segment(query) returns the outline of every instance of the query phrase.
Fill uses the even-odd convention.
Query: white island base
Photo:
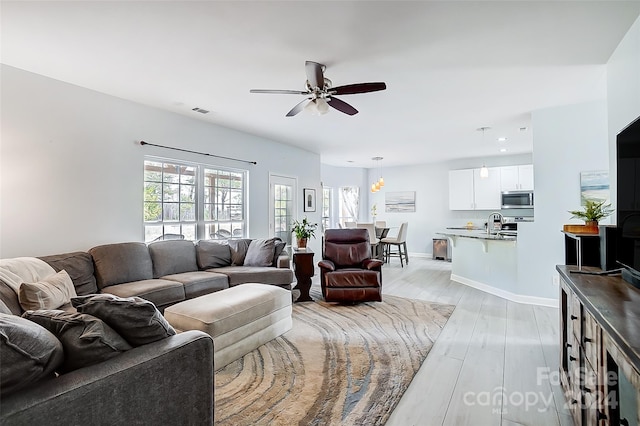
[[[488,235],[481,231],[453,231],[438,233],[449,238],[452,249],[451,270],[451,280],[461,283],[515,302],[549,306],[558,306],[548,299],[531,296],[523,295],[518,286],[518,267],[517,244],[516,238],[505,238],[494,235]]]

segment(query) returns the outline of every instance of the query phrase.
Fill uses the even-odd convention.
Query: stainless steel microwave
[[[520,208],[525,209],[530,209],[534,207],[534,196],[533,191],[503,191],[501,194],[501,209],[516,209]]]

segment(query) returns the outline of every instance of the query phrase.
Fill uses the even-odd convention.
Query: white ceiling
[[[498,148],[505,145],[508,154],[532,152],[530,117],[532,110],[606,98],[606,61],[640,13],[640,1],[353,1],[280,1],[167,1],[117,2],[81,1],[1,2],[2,63],[126,99],[291,144],[321,154],[322,162],[331,165],[373,167],[372,156],[384,156],[381,166],[426,163],[460,158],[501,155]],[[351,117],[332,109],[324,117],[302,113],[290,119],[284,116],[303,97],[295,95],[249,94],[251,88],[304,90],[306,59],[323,63],[334,86],[371,81],[385,81],[387,91],[339,97],[361,111]],[[195,106],[212,111],[207,116],[191,111]],[[484,137],[476,128],[490,126]],[[496,142],[499,135],[509,138],[505,143]],[[179,141],[188,149],[189,141]]]

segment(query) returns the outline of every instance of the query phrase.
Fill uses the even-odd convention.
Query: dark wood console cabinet
[[[575,425],[640,425],[639,397],[640,392],[640,290],[622,280],[619,276],[613,277],[575,274],[576,266],[558,265],[557,269],[561,276],[560,295],[560,379]],[[585,267],[584,270],[598,271],[600,269]]]

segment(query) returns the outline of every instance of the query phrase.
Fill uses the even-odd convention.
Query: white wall
[[[143,240],[142,211],[143,155],[152,155],[249,170],[249,237],[260,237],[269,235],[268,195],[268,172],[298,177],[299,207],[298,216],[302,215],[302,188],[314,188],[320,193],[320,160],[317,154],[180,115],[151,108],[3,65],[2,69],[0,188],[0,257],[35,256],[87,249],[102,243]],[[139,145],[139,140],[258,162],[252,165]],[[314,213],[306,213],[312,221],[320,222],[320,208]],[[319,252],[319,240],[313,240],[310,247]]]
[[[640,116],[640,16],[625,36],[612,55],[607,65],[608,115],[608,133],[610,160],[612,200],[614,207],[617,203],[616,196],[616,135],[630,123]]]
[[[534,111],[532,117],[536,206],[534,222],[521,224],[518,229],[518,285],[520,294],[549,298],[557,298],[559,289],[553,284],[556,264],[564,264],[564,236],[561,232],[564,223],[582,223],[571,219],[571,214],[567,211],[580,208],[580,172],[584,171],[605,170],[609,167],[607,142],[607,118],[606,101],[600,101]]]

